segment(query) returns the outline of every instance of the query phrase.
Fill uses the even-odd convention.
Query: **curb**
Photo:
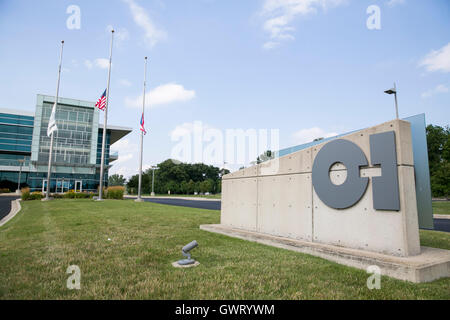
[[[9,214],[3,218],[0,222],[0,227],[7,223],[10,220],[21,210],[20,199],[16,199],[16,200],[11,201],[11,210]]]
[[[434,214],[433,217],[433,219],[449,219],[450,221],[450,215],[444,214]]]

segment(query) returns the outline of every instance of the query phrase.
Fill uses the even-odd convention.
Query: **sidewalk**
[[[448,214],[433,214],[433,219],[450,219],[450,214],[446,215]]]

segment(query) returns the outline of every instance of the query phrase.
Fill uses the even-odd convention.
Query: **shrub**
[[[71,199],[75,198],[76,194],[74,191],[75,190],[69,190],[68,192],[64,193],[64,196],[62,197]]]
[[[81,192],[79,193],[75,193],[75,194],[74,198],[79,199],[85,199],[90,197],[88,193]]]
[[[112,187],[108,187],[106,191],[106,198],[109,199],[116,199],[123,200],[124,188],[123,186],[110,186]]]
[[[9,193],[10,191],[10,189],[8,188],[0,188],[0,193]]]
[[[21,191],[21,198],[23,201],[30,200],[31,200],[30,197],[30,188],[26,187],[27,188],[22,188]]]
[[[42,192],[36,191],[34,192],[32,192],[30,196],[29,200],[40,200],[44,197],[43,196]]]

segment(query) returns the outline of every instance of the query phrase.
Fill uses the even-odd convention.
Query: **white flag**
[[[53,132],[57,130],[56,119],[55,115],[56,113],[56,101],[53,106],[51,115],[49,120],[47,132],[47,136],[50,137]]]

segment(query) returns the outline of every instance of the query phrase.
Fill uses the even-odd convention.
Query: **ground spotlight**
[[[196,240],[195,240],[185,245],[182,249],[182,255],[188,259],[183,259],[178,261],[177,263],[180,265],[187,265],[194,264],[196,261],[193,259],[191,259],[191,254],[189,253],[190,251],[198,246],[198,244]]]

